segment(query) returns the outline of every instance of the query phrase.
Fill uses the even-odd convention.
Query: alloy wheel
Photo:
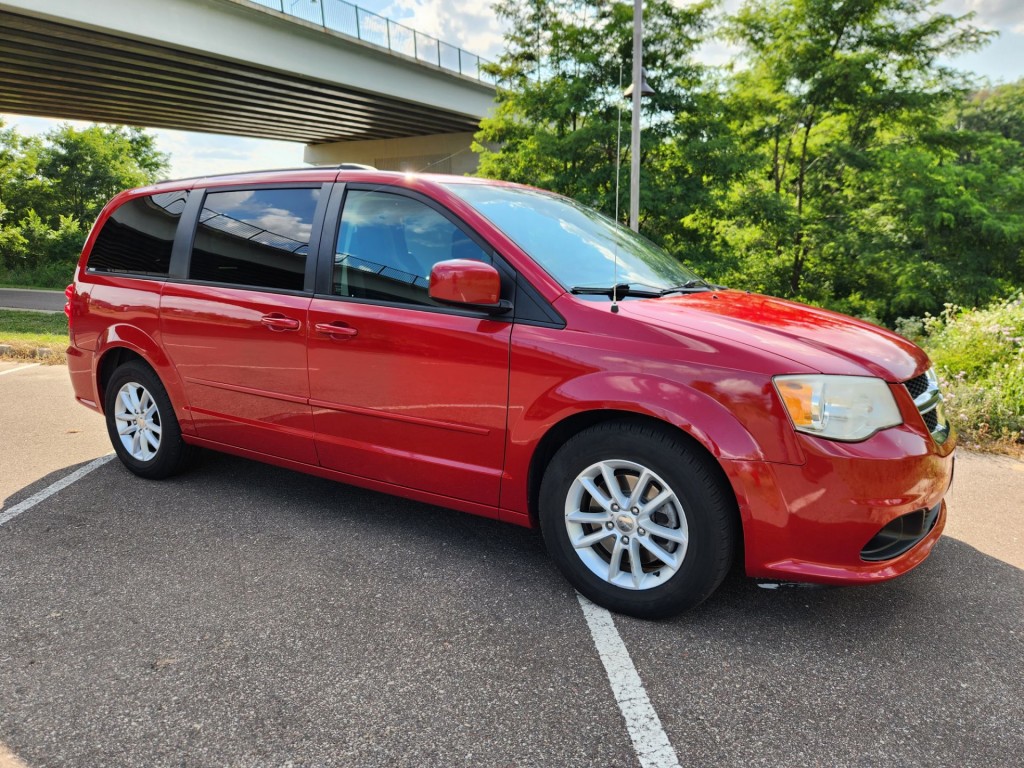
[[[591,572],[606,582],[629,590],[646,590],[663,584],[675,574],[685,558],[689,539],[686,515],[676,494],[663,479],[650,469],[634,462],[623,460],[605,460],[587,467],[571,484],[565,501],[565,526],[574,551]]]

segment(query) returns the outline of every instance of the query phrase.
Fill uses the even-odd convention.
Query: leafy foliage
[[[726,34],[742,48],[745,67],[734,76],[729,97],[738,116],[735,129],[752,162],[741,183],[732,188],[717,225],[729,230],[728,244],[741,253],[741,275],[751,287],[892,321],[900,311],[918,311],[934,306],[934,290],[951,272],[931,246],[938,228],[955,226],[958,210],[938,209],[945,215],[935,217],[937,201],[963,206],[964,200],[947,200],[945,189],[961,180],[963,169],[954,168],[956,139],[941,120],[960,93],[961,77],[935,63],[939,56],[979,47],[987,37],[964,19],[932,11],[936,0],[749,0],[729,23]]]
[[[536,185],[574,197],[612,216],[628,210],[627,183],[617,183],[618,170],[628,180],[630,105],[621,92],[632,71],[632,4],[599,0],[501,0],[495,10],[510,28],[506,51],[491,69],[499,84],[496,115],[483,121],[477,139],[481,175]],[[656,93],[643,101],[642,161],[644,172],[641,225],[646,232],[678,238],[671,225],[686,212],[686,200],[706,195],[703,173],[693,171],[705,161],[708,151],[696,146],[711,140],[713,123],[721,117],[716,94],[703,88],[708,73],[689,58],[710,24],[709,2],[681,7],[667,0],[646,2],[644,64]]]
[[[947,398],[948,410],[955,427],[968,444],[982,444],[994,441],[1021,441],[1024,436],[1024,293],[1007,300],[998,301],[981,310],[965,310],[950,304],[938,316],[929,316],[916,323],[902,322],[902,331],[924,345],[936,366]]]
[[[168,158],[156,150],[154,138],[141,129],[98,125],[79,130],[66,125],[59,126],[41,139],[23,136],[0,123],[0,282],[60,288],[68,282],[91,223],[107,200],[121,190],[150,183],[166,171]]]

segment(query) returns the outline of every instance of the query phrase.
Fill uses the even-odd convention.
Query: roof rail
[[[350,170],[379,171],[376,167],[370,165],[355,163],[343,163],[335,165],[312,165],[284,168],[275,168],[226,172],[215,174],[203,174],[195,176],[182,177],[173,179],[161,179],[156,183],[167,183],[203,179],[214,179],[223,177],[238,176],[265,173],[277,173],[297,171],[336,170]]]

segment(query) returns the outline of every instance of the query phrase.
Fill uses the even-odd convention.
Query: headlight
[[[789,375],[774,377],[774,383],[796,430],[834,440],[851,441],[863,440],[881,429],[902,424],[902,419],[898,407],[887,384],[883,380],[871,377],[816,375]]]

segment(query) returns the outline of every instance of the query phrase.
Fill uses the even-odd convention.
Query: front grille
[[[926,426],[931,433],[934,433],[937,429],[939,425],[939,417],[936,408],[922,414]]]
[[[861,552],[861,559],[870,562],[877,562],[892,559],[908,551],[929,534],[936,524],[941,508],[941,502],[929,510],[922,509],[898,517],[882,528],[864,547]]]
[[[904,383],[910,394],[912,399],[916,399],[927,391],[928,387],[928,378],[926,374],[923,374]]]
[[[936,377],[930,371],[904,382],[905,386],[920,414],[927,429],[937,444],[942,444],[948,439],[950,432],[949,424],[944,413],[942,396],[939,390]]]

